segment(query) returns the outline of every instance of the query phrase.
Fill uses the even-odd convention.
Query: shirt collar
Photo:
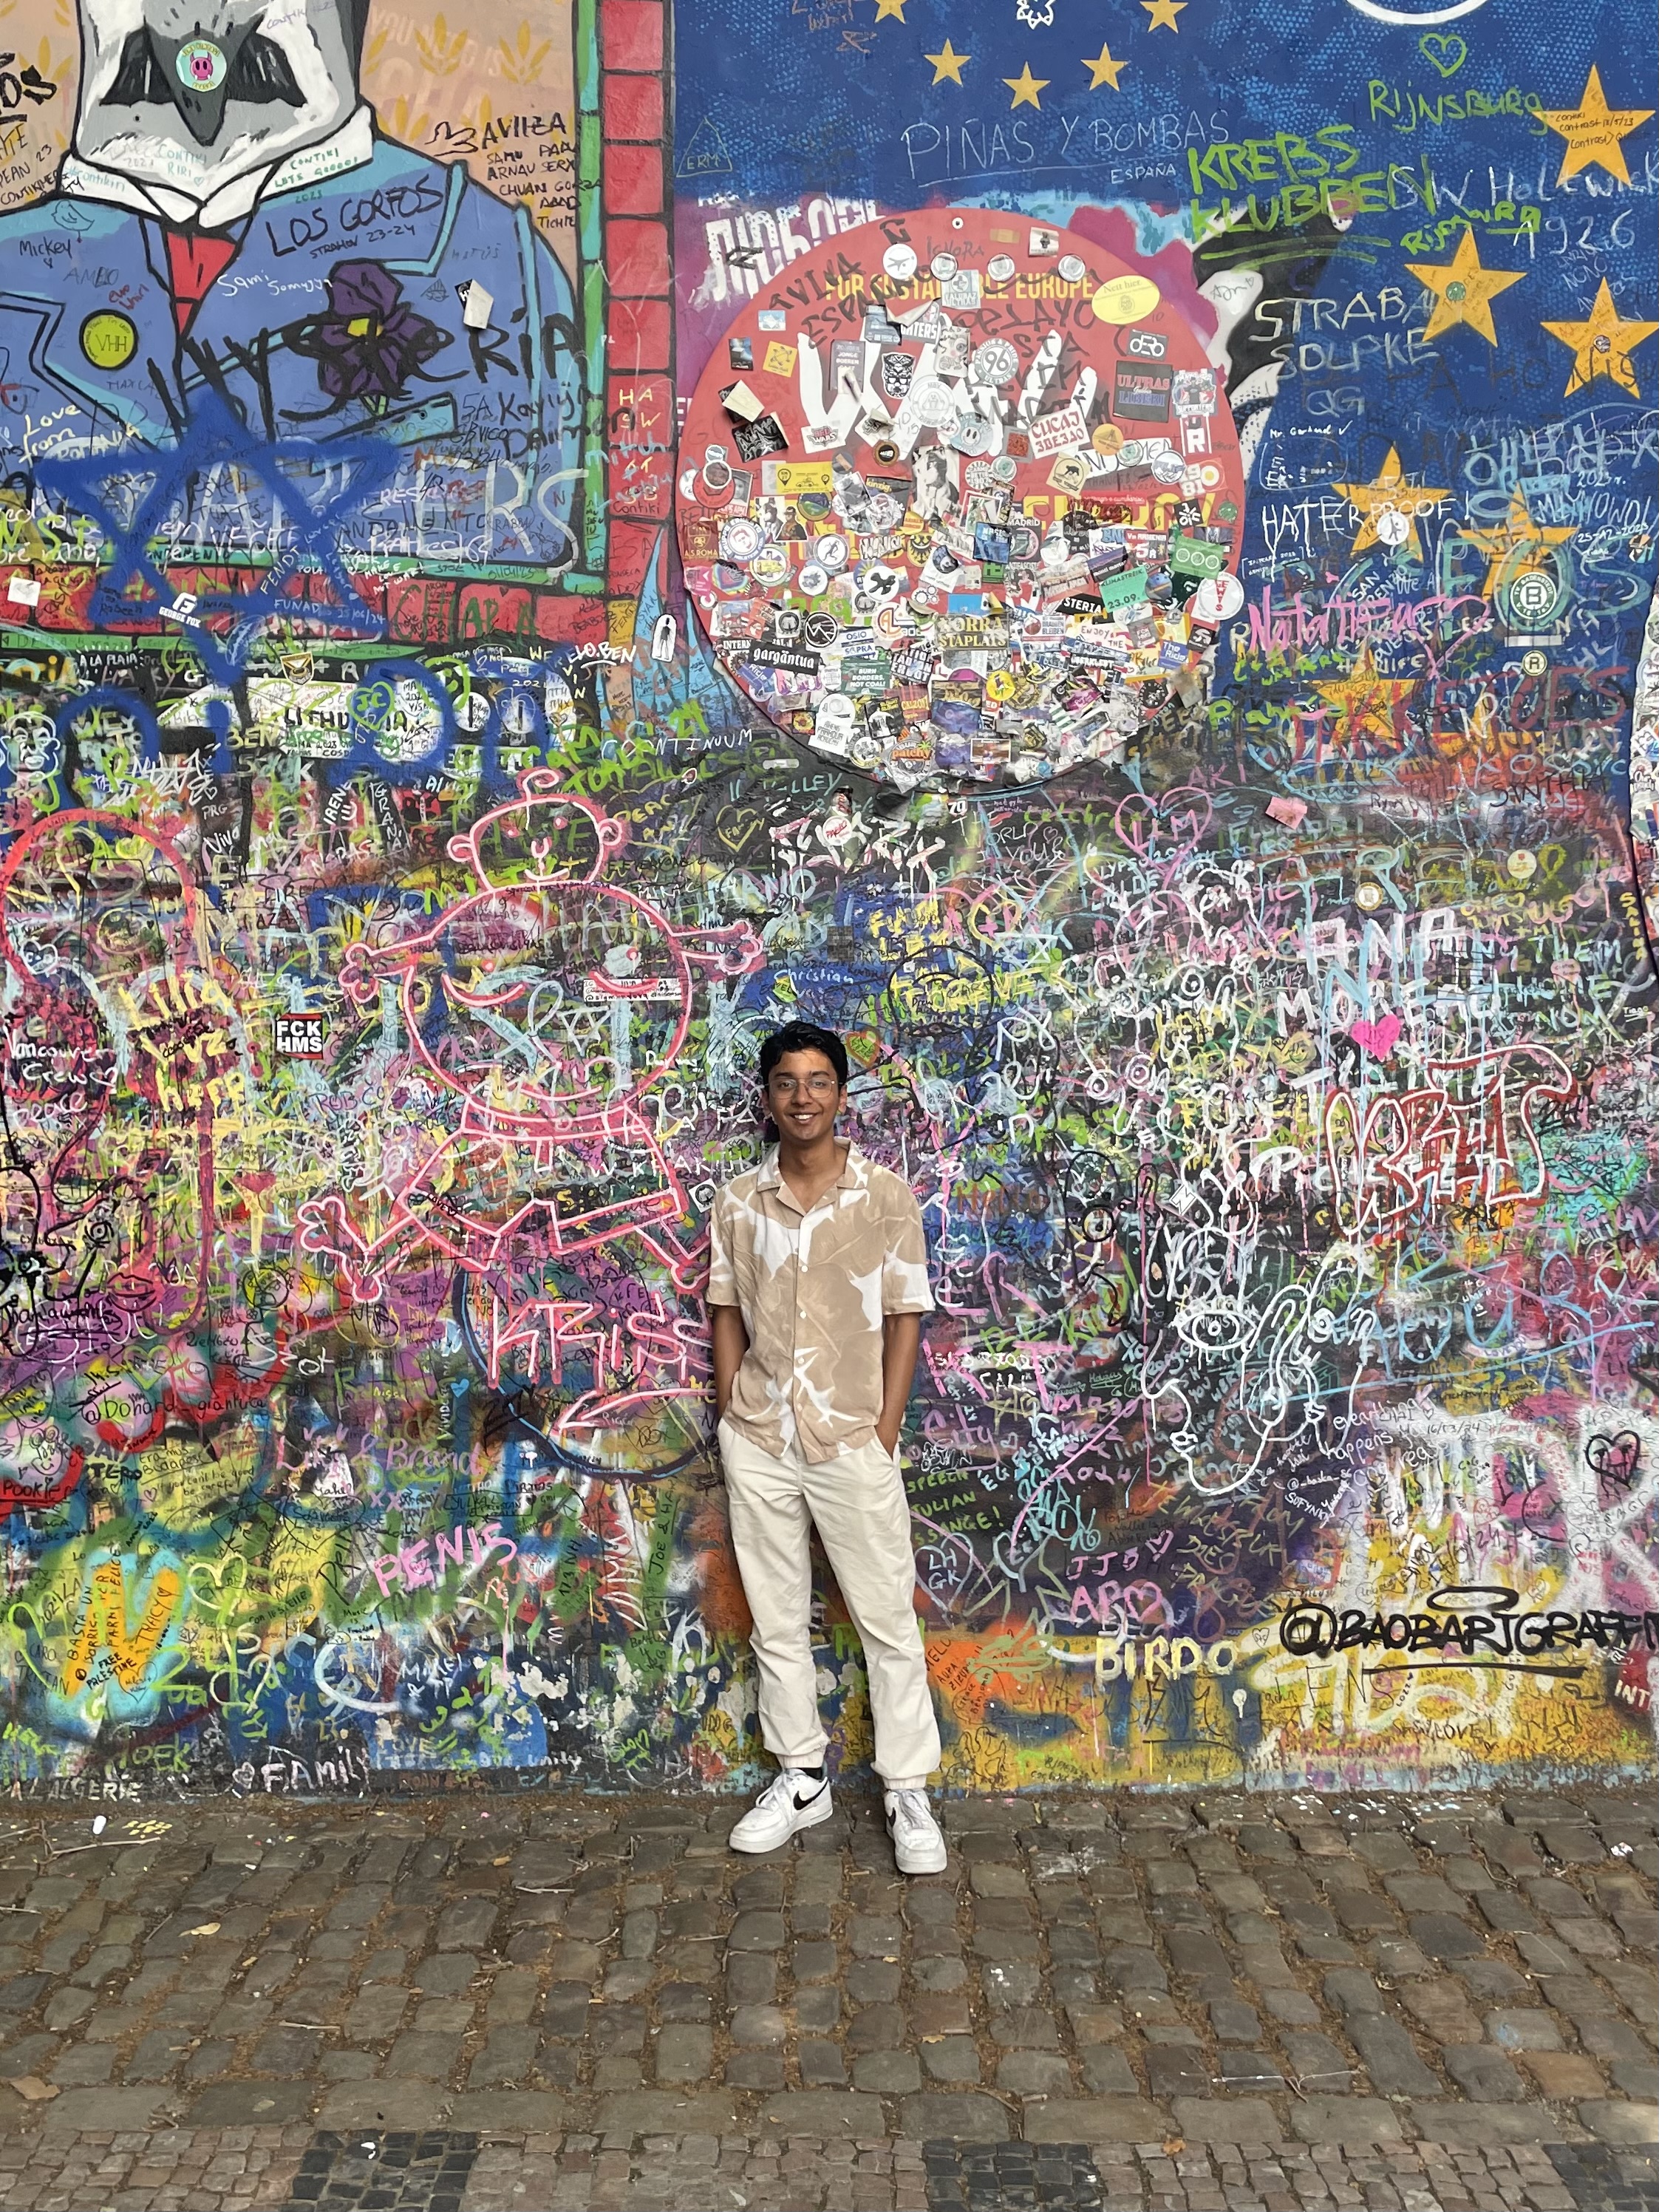
[[[173,225],[212,229],[240,219],[262,198],[314,185],[370,161],[374,150],[372,111],[362,103],[333,136],[316,145],[305,147],[270,167],[240,175],[200,202],[164,186],[145,185],[120,173],[70,155],[62,163],[58,185],[65,194],[124,207],[141,214],[158,216]]]
[[[842,1171],[832,1188],[859,1188],[867,1181],[868,1162],[854,1142],[849,1139]],[[769,1152],[757,1173],[757,1190],[776,1190],[782,1182],[778,1146],[774,1146]]]

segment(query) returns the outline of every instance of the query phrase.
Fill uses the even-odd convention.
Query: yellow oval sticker
[[[1097,319],[1115,325],[1128,325],[1152,313],[1159,304],[1161,295],[1158,285],[1144,276],[1128,273],[1107,280],[1096,291],[1091,303]]]

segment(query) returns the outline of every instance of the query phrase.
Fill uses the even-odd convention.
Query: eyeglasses
[[[792,1097],[803,1090],[814,1098],[822,1099],[835,1095],[841,1087],[838,1079],[832,1074],[815,1073],[804,1079],[774,1073],[769,1079],[769,1088],[781,1097]]]

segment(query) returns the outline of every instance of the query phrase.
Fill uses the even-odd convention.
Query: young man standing
[[[716,1404],[734,1547],[752,1616],[763,1737],[783,1770],[731,1832],[734,1849],[767,1852],[832,1813],[811,1639],[809,1524],[816,1524],[866,1651],[876,1755],[899,1870],[917,1875],[943,1871],[946,1850],[925,1793],[941,1753],[914,1601],[915,1567],[896,1449],[920,1340],[920,1316],[933,1309],[920,1210],[908,1186],[835,1134],[846,1097],[848,1057],[840,1037],[799,1021],[769,1036],[759,1053],[759,1075],[780,1143],[763,1164],[723,1188],[713,1207],[710,1289]]]

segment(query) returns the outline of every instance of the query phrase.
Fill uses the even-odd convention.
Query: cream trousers
[[[816,1466],[793,1452],[779,1458],[760,1449],[723,1420],[719,1429],[735,1553],[753,1620],[752,1647],[759,1676],[759,1716],[765,1744],[783,1765],[812,1769],[822,1764],[827,1740],[818,1708],[817,1677],[809,1632],[811,1580],[809,1523],[816,1525],[864,1648],[875,1736],[874,1767],[889,1788],[921,1788],[941,1761],[940,1739],[927,1678],[922,1638],[915,1608],[915,1571],[908,1510],[897,1464],[877,1439]]]

